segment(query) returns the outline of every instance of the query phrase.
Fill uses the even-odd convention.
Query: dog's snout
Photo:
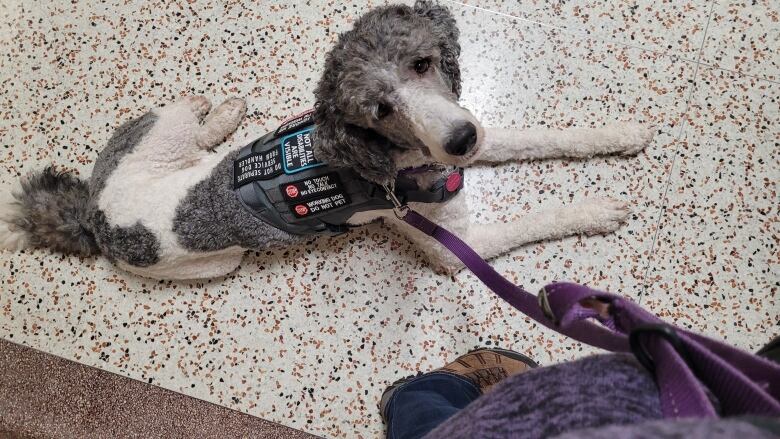
[[[468,122],[455,128],[445,146],[445,151],[449,154],[457,156],[463,156],[473,149],[476,144],[477,138],[477,130],[474,124],[470,122]]]

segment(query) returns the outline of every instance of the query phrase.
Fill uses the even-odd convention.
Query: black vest
[[[331,167],[314,157],[313,132],[316,127],[313,120],[313,109],[300,115],[285,120],[279,128],[254,141],[241,150],[234,162],[233,177],[234,188],[241,202],[253,215],[278,228],[292,234],[338,234],[348,230],[347,220],[358,212],[383,209],[390,209],[394,207],[383,187],[364,179],[351,169]],[[395,183],[395,194],[402,204],[410,202],[435,203],[445,202],[459,192],[463,185],[463,168],[458,168],[448,176],[440,179],[429,190],[420,190],[415,180],[406,172],[402,171]]]

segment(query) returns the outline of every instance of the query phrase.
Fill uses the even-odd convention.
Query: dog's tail
[[[89,190],[86,182],[70,174],[57,172],[50,166],[20,181],[20,187],[1,194],[0,207],[0,249],[19,250],[28,247],[47,247],[63,253],[87,256],[100,253],[90,226],[90,215]]]

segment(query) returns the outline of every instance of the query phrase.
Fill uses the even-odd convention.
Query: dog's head
[[[315,93],[318,105],[315,112],[318,155],[332,165],[353,168],[365,178],[378,183],[387,183],[395,179],[398,167],[434,162],[452,165],[465,165],[473,159],[482,136],[482,128],[472,114],[457,104],[461,89],[458,32],[454,18],[446,8],[430,1],[417,1],[414,7],[397,5],[374,9],[358,20],[352,30],[341,35],[337,44],[327,56],[325,70]]]

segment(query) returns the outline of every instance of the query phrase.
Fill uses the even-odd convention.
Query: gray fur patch
[[[303,237],[289,234],[270,225],[252,215],[241,203],[233,189],[233,163],[239,151],[237,150],[227,155],[214,169],[209,177],[192,187],[177,208],[173,224],[173,232],[177,235],[179,244],[186,249],[197,251],[215,251],[235,246],[251,249],[263,250],[271,246],[286,245],[306,241]]]
[[[150,111],[142,116],[122,124],[115,132],[109,140],[106,146],[99,154],[94,167],[89,186],[91,197],[91,212],[90,225],[97,243],[104,255],[113,261],[120,260],[137,267],[145,267],[153,265],[159,261],[160,243],[156,236],[148,229],[140,223],[128,228],[118,227],[109,224],[104,212],[98,209],[96,204],[99,196],[112,172],[116,169],[123,157],[132,152],[146,134],[152,129],[158,118],[154,113]]]
[[[102,212],[98,212],[95,203],[109,176],[123,156],[132,151],[157,120],[157,116],[150,112],[120,126],[109,140],[105,148],[99,153],[89,184],[70,174],[58,173],[51,166],[35,173],[22,183],[22,192],[13,195],[20,207],[19,216],[9,219],[13,226],[24,232],[32,246],[47,247],[60,252],[88,256],[103,252],[111,258],[121,259],[135,265],[144,266],[158,259],[157,252],[159,245],[149,231],[139,225],[129,229],[113,228],[108,225]],[[128,240],[138,242],[122,242]]]
[[[106,182],[110,175],[116,168],[123,157],[133,151],[135,147],[139,144],[142,138],[152,129],[158,118],[154,113],[150,111],[140,117],[127,122],[118,127],[103,150],[99,154],[95,163],[90,181],[90,193],[95,200],[105,186]]]
[[[22,182],[22,191],[13,195],[20,208],[18,216],[9,219],[12,226],[24,232],[31,245],[37,247],[48,247],[59,252],[88,256],[100,253],[90,229],[90,211],[89,192],[87,183],[70,174],[58,173],[51,166],[33,174]]]
[[[397,172],[391,154],[396,147],[407,148],[417,142],[408,127],[399,126],[384,131],[397,134],[390,140],[368,125],[367,121],[374,117],[376,104],[392,94],[395,85],[384,72],[403,69],[408,60],[420,56],[427,56],[438,50],[440,61],[435,73],[441,76],[441,92],[457,101],[461,91],[461,78],[458,60],[461,48],[458,42],[459,32],[454,19],[448,9],[437,2],[418,0],[413,7],[402,5],[392,5],[373,9],[355,22],[353,29],[340,35],[337,44],[327,55],[323,74],[315,91],[317,103],[315,117],[318,127],[316,134],[316,155],[332,165],[352,168],[366,179],[379,183],[389,183],[394,180]]]
[[[147,267],[153,265],[159,261],[159,254],[160,244],[156,236],[148,229],[140,223],[128,228],[116,227],[109,224],[103,211],[97,209],[92,218],[92,224],[94,236],[104,255],[113,261],[120,260],[137,267]]]

